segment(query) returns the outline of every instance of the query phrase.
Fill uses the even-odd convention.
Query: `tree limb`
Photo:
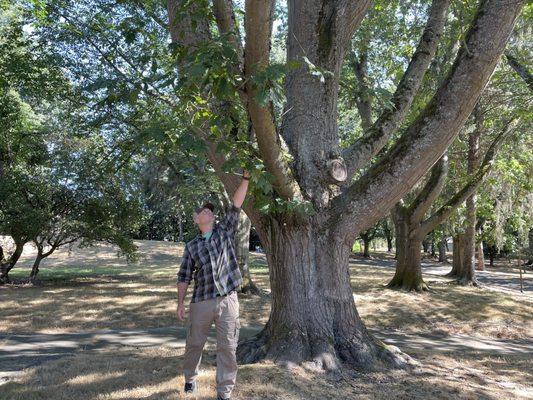
[[[280,196],[285,199],[290,199],[298,195],[299,191],[296,181],[290,175],[289,168],[283,157],[281,146],[270,105],[261,106],[256,99],[257,90],[252,81],[252,77],[258,72],[267,67],[269,62],[271,34],[275,1],[255,0],[247,0],[245,6],[246,15],[245,20],[246,41],[245,46],[245,68],[246,90],[248,94],[248,110],[255,134],[259,149],[267,170],[274,176],[273,187]]]
[[[508,63],[511,67],[525,82],[528,86],[530,90],[533,90],[533,75],[529,71],[526,66],[521,63],[513,56],[508,52],[505,55]]]
[[[444,154],[431,169],[431,174],[426,184],[417,196],[414,201],[410,204],[408,212],[412,221],[418,221],[422,220],[424,216],[441,192],[444,186],[448,172],[448,158],[446,154]]]
[[[504,140],[517,124],[517,120],[516,122],[507,124],[506,128],[501,131],[493,141],[489,147],[485,155],[482,163],[476,172],[464,187],[458,192],[454,196],[427,219],[422,223],[420,228],[423,232],[428,233],[449,218],[452,213],[469,197],[475,193],[491,169],[494,163],[494,158]]]
[[[359,58],[358,59],[355,53],[351,53],[349,57],[350,63],[357,79],[358,83],[358,89],[355,95],[355,99],[359,115],[361,119],[361,127],[364,132],[368,131],[372,125],[372,104],[368,79],[368,49],[366,48],[360,52]]]
[[[434,56],[446,21],[447,11],[450,0],[433,0],[425,29],[415,52],[407,68],[400,81],[392,99],[393,107],[384,111],[368,131],[359,139],[343,151],[343,157],[347,166],[348,177],[344,184],[349,184],[352,178],[357,171],[369,163],[372,158],[383,148],[391,136],[398,128],[407,115],[416,94],[421,85],[423,77],[430,63]]]
[[[335,198],[331,204],[329,224],[333,224],[340,235],[344,235],[348,244],[361,231],[366,229],[386,214],[416,183],[442,155],[455,138],[476,104],[492,73],[510,35],[524,2],[523,0],[487,0],[482,2],[463,44],[449,73],[430,102],[391,149],[385,154],[357,181],[343,193]]]
[[[194,15],[196,3],[191,3],[188,7],[188,13],[178,15],[178,10],[182,2],[181,0],[168,0],[167,7],[169,18],[169,26],[172,42],[192,52],[199,44],[202,41],[210,39],[209,26],[206,18],[201,18],[196,20],[196,29],[192,29],[192,22],[191,15]],[[226,160],[224,155],[216,151],[217,143],[210,140],[207,134],[199,127],[193,125],[190,128],[195,135],[204,141],[206,145],[208,158],[212,165],[217,175],[229,193],[233,193],[236,189],[240,180],[236,175],[224,173],[222,167]],[[252,208],[253,202],[249,201],[243,207],[248,215],[256,225],[264,223],[265,218]],[[182,71],[185,65],[180,65]]]

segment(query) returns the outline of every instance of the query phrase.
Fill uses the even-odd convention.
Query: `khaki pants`
[[[211,299],[190,304],[189,317],[187,324],[187,333],[184,366],[185,382],[192,382],[197,379],[202,356],[202,352],[206,341],[209,330],[214,320],[216,328],[217,345],[216,362],[217,367],[216,374],[217,394],[224,398],[229,398],[235,384],[237,372],[236,350],[240,329],[238,296],[236,290],[225,296],[221,296]]]

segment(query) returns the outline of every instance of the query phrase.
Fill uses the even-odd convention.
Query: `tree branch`
[[[190,51],[194,50],[202,40],[209,40],[210,36],[208,23],[206,18],[202,18],[195,20],[196,24],[196,29],[192,29],[192,22],[191,15],[195,14],[196,3],[192,3],[188,6],[187,13],[178,15],[178,10],[182,2],[181,0],[168,0],[167,7],[169,18],[169,26],[172,42]],[[205,142],[207,149],[207,155],[217,175],[229,193],[233,193],[238,186],[240,179],[235,175],[223,172],[222,167],[226,160],[224,155],[216,152],[217,143],[210,140],[207,134],[200,127],[194,126],[189,126],[194,134]],[[248,201],[243,207],[250,218],[255,224],[259,225],[264,223],[265,219],[260,213],[253,209],[253,201]],[[182,71],[185,65],[180,65]]]
[[[372,158],[383,148],[391,136],[398,128],[408,113],[415,96],[421,85],[423,77],[430,63],[434,56],[446,21],[447,11],[450,0],[434,0],[430,9],[426,26],[416,50],[407,68],[400,81],[392,99],[393,107],[384,111],[364,136],[343,151],[343,157],[347,166],[348,177],[344,184],[349,184],[352,178],[357,171],[369,163]]]
[[[533,76],[528,70],[526,66],[521,63],[513,56],[508,52],[505,55],[508,63],[511,67],[524,81],[528,86],[530,90],[533,90]]]
[[[347,243],[351,243],[358,232],[366,229],[382,217],[403,197],[442,155],[455,138],[476,104],[491,75],[511,33],[524,1],[494,0],[487,0],[482,2],[463,44],[449,73],[430,102],[391,149],[385,154],[357,181],[343,193],[335,198],[331,204],[329,224],[333,224],[338,232],[346,238]]]
[[[422,220],[424,216],[441,192],[444,186],[448,172],[448,158],[445,153],[432,168],[430,177],[426,184],[409,207],[408,211],[412,221],[418,221]]]
[[[255,134],[259,149],[267,170],[274,176],[273,187],[282,198],[289,199],[299,195],[299,191],[296,181],[290,176],[289,168],[282,155],[281,146],[270,105],[261,106],[256,99],[257,91],[251,79],[255,74],[268,66],[269,61],[271,34],[275,1],[255,0],[247,0],[245,6],[246,13],[245,22],[246,39],[245,50],[245,68],[246,90],[248,94],[248,110]]]
[[[361,120],[361,126],[364,132],[368,131],[372,125],[372,105],[370,91],[368,72],[368,49],[366,48],[361,51],[359,58],[358,59],[355,53],[351,53],[349,57],[351,65],[353,69],[358,82],[358,89],[355,95],[355,99],[357,107]]]
[[[452,213],[469,197],[475,193],[491,169],[494,163],[494,158],[502,144],[504,140],[517,124],[518,120],[513,123],[506,124],[506,128],[501,131],[493,141],[489,147],[485,155],[482,163],[475,173],[465,186],[431,216],[423,222],[420,227],[422,232],[428,233],[449,218]]]

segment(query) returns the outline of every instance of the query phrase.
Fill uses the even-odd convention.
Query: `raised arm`
[[[249,171],[244,170],[243,173],[243,178],[239,186],[235,192],[233,198],[233,203],[236,207],[240,208],[242,205],[246,196],[250,176],[248,172]]]

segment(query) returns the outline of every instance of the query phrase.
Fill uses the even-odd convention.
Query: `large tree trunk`
[[[240,343],[237,352],[241,362],[248,363],[267,358],[286,365],[312,361],[317,367],[329,370],[339,368],[339,360],[357,367],[371,367],[381,363],[401,365],[406,361],[405,356],[393,351],[371,335],[365,327],[355,307],[348,265],[350,246],[342,237],[332,237],[313,227],[310,222],[278,221],[272,218],[269,232],[261,232],[261,240],[265,246],[270,270],[270,282],[272,293],[272,307],[268,323],[257,336]]]
[[[239,216],[239,220],[235,238],[235,242],[236,254],[243,281],[241,288],[241,293],[261,294],[261,291],[253,281],[251,277],[249,265],[250,254],[249,247],[251,221],[244,212],[241,212]]]

